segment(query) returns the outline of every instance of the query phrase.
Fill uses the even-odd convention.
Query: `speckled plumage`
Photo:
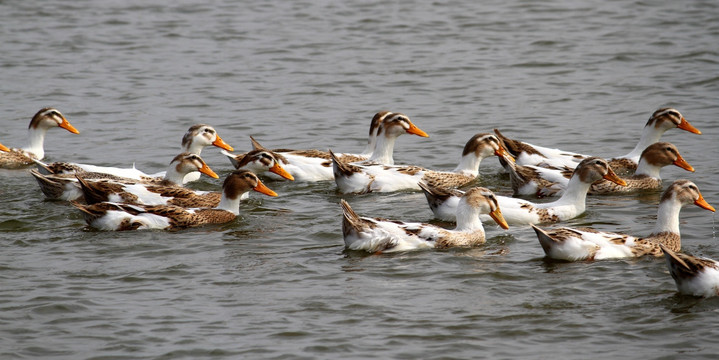
[[[668,268],[679,293],[686,295],[702,297],[711,297],[719,295],[719,262],[711,259],[698,257],[685,254],[677,253],[661,245],[664,253]]]
[[[589,228],[559,228],[547,230],[533,226],[542,247],[548,257],[567,261],[586,260],[594,260],[648,256],[662,256],[661,244],[671,251],[679,251],[681,247],[681,239],[679,231],[679,212],[684,205],[693,204],[711,211],[716,210],[705,201],[695,184],[686,180],[677,180],[664,192],[658,209],[657,222],[652,232],[649,236],[641,238],[618,233],[604,232]]]

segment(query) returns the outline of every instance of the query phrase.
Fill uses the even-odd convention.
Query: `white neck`
[[[660,176],[661,167],[655,165],[649,164],[643,157],[639,161],[637,168],[634,175],[644,175],[652,177],[652,178],[661,179]]]
[[[177,163],[173,162],[174,163],[171,163],[166,172],[164,179],[173,183],[179,185],[183,184],[183,180],[186,174],[185,173],[181,173],[177,171]]]
[[[232,213],[237,216],[239,213],[240,200],[242,196],[242,194],[235,199],[229,199],[223,191],[220,203],[218,205],[215,209],[223,210],[228,211]]]
[[[629,153],[619,158],[627,158],[633,160],[634,162],[638,162],[642,152],[647,147],[659,141],[666,129],[659,128],[659,129],[654,126],[654,124],[648,124],[643,130],[639,141],[633,150]]]
[[[458,165],[458,166],[452,171],[456,173],[474,176],[478,176],[478,169],[483,158],[476,155],[475,152],[471,152],[466,155],[462,156]]]
[[[591,185],[580,180],[579,176],[573,176],[569,181],[566,189],[563,195],[552,204],[561,205],[574,205],[580,213],[585,210],[587,193]]]
[[[679,234],[679,215],[682,205],[676,198],[663,201],[659,205],[657,216],[657,221],[653,231],[653,234],[664,232],[669,232]]]
[[[377,137],[374,133],[369,135],[368,142],[365,148],[360,155],[367,157],[370,157],[373,153],[376,145],[376,141]]]
[[[455,231],[471,232],[475,232],[479,230],[483,230],[483,226],[479,216],[479,209],[469,206],[462,198],[459,203],[457,208],[456,219],[457,223],[456,224]]]
[[[201,155],[202,150],[205,146],[202,145],[198,143],[193,139],[184,147],[183,148],[183,152],[187,152],[192,154]]]
[[[46,135],[48,128],[37,127],[39,128],[30,128],[28,131],[28,145],[21,149],[27,152],[34,154],[38,160],[42,160],[44,157],[44,139]]]
[[[391,136],[385,132],[385,136],[380,136],[377,138],[375,147],[369,160],[372,161],[387,165],[394,165],[393,157],[393,153],[394,145],[396,141],[397,137],[395,136]]]

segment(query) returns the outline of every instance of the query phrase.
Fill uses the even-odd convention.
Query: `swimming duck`
[[[675,165],[685,170],[693,172],[694,168],[687,163],[673,144],[666,142],[657,142],[647,147],[642,153],[635,174],[621,178],[626,182],[626,186],[620,186],[615,183],[605,180],[601,180],[594,183],[589,190],[589,194],[610,194],[636,192],[642,190],[659,190],[663,187],[660,172],[663,167],[670,165]],[[536,166],[519,166],[514,163],[500,159],[500,162],[510,175],[514,195],[560,196],[566,188],[572,173],[571,168],[552,169]]]
[[[79,134],[79,131],[73,127],[59,111],[53,108],[42,108],[32,118],[28,128],[28,145],[19,149],[16,148],[10,149],[6,147],[0,153],[0,168],[13,169],[21,168],[29,166],[33,164],[35,160],[40,160],[44,158],[44,140],[47,132],[50,128],[57,127],[63,128],[74,134]]]
[[[567,220],[580,215],[585,211],[586,197],[588,191],[593,182],[602,179],[613,182],[620,186],[626,183],[615,174],[604,159],[597,158],[587,158],[578,165],[568,183],[567,189],[560,199],[553,202],[543,203],[535,203],[517,198],[502,196],[496,196],[497,200],[508,224],[530,224],[555,222]],[[430,207],[436,218],[446,221],[454,221],[457,205],[463,192],[459,190],[446,189],[428,185],[420,182],[420,186],[424,192]],[[489,217],[482,215],[482,221],[488,221]]]
[[[452,171],[436,171],[416,166],[399,166],[350,164],[345,162],[332,154],[334,177],[340,192],[347,193],[390,192],[406,189],[420,190],[418,183],[422,181],[433,186],[452,187],[457,187],[465,185],[476,179],[478,175],[478,169],[482,159],[494,155],[511,157],[502,146],[499,141],[494,135],[481,133],[473,136],[466,144],[463,150],[459,165]]]
[[[351,250],[362,250],[374,253],[403,251],[426,248],[444,248],[460,246],[474,246],[485,242],[485,231],[479,218],[479,214],[489,214],[504,230],[508,228],[493,193],[485,188],[478,187],[468,190],[458,203],[456,216],[457,220],[457,225],[455,229],[449,230],[430,224],[418,223],[409,223],[378,218],[361,217],[355,213],[346,201],[340,200],[343,211],[343,234],[346,247]]]
[[[180,187],[186,175],[191,172],[196,171],[200,172],[214,178],[218,178],[217,174],[209,168],[199,155],[188,153],[182,153],[174,157],[163,177],[152,177],[148,176],[139,178],[125,178],[105,173],[89,172],[82,171],[69,174],[62,174],[46,175],[34,170],[29,171],[35,178],[46,197],[50,199],[70,201],[79,199],[83,194],[76,176],[80,176],[86,180],[94,180],[111,181],[117,183],[147,185],[151,184],[165,186]]]
[[[159,229],[174,230],[211,224],[225,223],[234,220],[239,214],[240,197],[244,193],[253,190],[269,196],[278,196],[275,192],[265,186],[254,173],[244,170],[235,170],[224,180],[222,196],[218,205],[213,208],[186,208],[169,205],[133,205],[107,202],[85,205],[75,202],[71,203],[82,212],[88,225],[99,230],[119,231],[124,230]]]
[[[396,140],[399,136],[406,133],[428,138],[426,133],[413,124],[409,118],[403,114],[384,111],[376,114],[373,118],[370,127],[369,137],[367,146],[362,154],[339,154],[343,160],[348,162],[367,161],[382,164],[394,164],[393,151]],[[276,149],[272,151],[277,158],[281,160],[282,164],[292,176],[301,181],[315,181],[332,180],[333,176],[330,156],[327,151],[315,150],[300,150]],[[258,143],[254,138],[250,137],[254,151],[259,149],[270,151]],[[233,164],[237,164],[237,158],[243,156],[223,152]],[[367,149],[373,146],[372,154],[367,156]],[[275,175],[265,173],[267,176],[278,179]]]
[[[701,297],[711,297],[719,295],[719,262],[706,258],[702,258],[680,253],[676,253],[662,244],[659,244],[664,254],[670,273],[676,284],[679,293],[686,295]]]
[[[540,243],[546,255],[551,258],[570,261],[638,257],[647,255],[662,256],[662,250],[659,244],[663,244],[667,248],[675,252],[681,250],[681,241],[679,229],[679,213],[682,207],[688,204],[693,204],[713,212],[714,208],[706,202],[695,184],[687,180],[677,180],[668,187],[663,194],[658,209],[657,221],[653,231],[649,236],[642,238],[616,233],[599,231],[591,228],[571,228],[565,227],[546,230],[532,225],[538,237]]]
[[[702,133],[689,123],[675,108],[660,108],[653,113],[644,127],[639,141],[633,150],[625,155],[609,160],[610,166],[619,174],[631,173],[636,169],[641,153],[650,145],[659,141],[664,132],[673,128],[678,128],[696,134]],[[561,168],[565,166],[573,168],[582,160],[589,156],[576,153],[538,146],[505,137],[495,128],[495,133],[504,143],[510,153],[515,156],[518,165],[535,165],[546,167]]]
[[[104,173],[119,177],[140,180],[144,178],[149,178],[164,177],[166,173],[162,172],[154,174],[147,174],[135,168],[125,168],[101,166],[86,164],[63,162],[58,162],[47,164],[38,161],[37,163],[39,172],[46,174],[71,174],[77,172]],[[233,148],[229,145],[219,136],[214,128],[205,124],[197,124],[190,127],[186,133],[182,136],[182,152],[185,153],[200,155],[203,148],[212,145],[232,152]],[[200,179],[200,172],[193,171],[185,176],[183,183],[194,181]]]
[[[221,192],[198,191],[176,186],[154,185],[135,183],[131,184],[111,181],[88,181],[79,176],[77,176],[83,192],[85,201],[89,204],[100,202],[117,202],[131,204],[154,205],[173,205],[185,207],[214,207],[219,204],[221,197]],[[253,150],[245,155],[240,161],[239,168],[255,172],[260,171],[269,171],[293,181],[293,177],[282,168],[272,154],[264,151]],[[241,199],[243,200],[248,197],[248,193],[244,193]]]

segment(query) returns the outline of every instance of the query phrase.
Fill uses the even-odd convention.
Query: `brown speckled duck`
[[[444,248],[460,246],[475,246],[485,242],[485,234],[483,226],[479,218],[479,214],[488,214],[504,229],[508,228],[493,193],[486,188],[476,187],[466,192],[457,206],[457,225],[455,229],[450,230],[430,224],[418,223],[409,223],[378,218],[361,217],[355,213],[346,201],[340,200],[343,211],[343,234],[346,247],[351,250],[360,250],[374,253],[403,251],[426,248]]]
[[[189,173],[197,171],[213,178],[218,178],[217,174],[209,168],[199,155],[188,153],[182,153],[173,158],[163,177],[146,177],[139,179],[121,177],[105,173],[87,172],[82,171],[74,173],[66,174],[45,175],[35,170],[30,171],[37,181],[42,191],[48,199],[70,201],[80,199],[83,195],[80,185],[76,176],[80,176],[87,181],[93,180],[126,184],[136,184],[139,188],[143,185],[158,185],[166,187],[181,187],[184,178]]]
[[[702,133],[689,123],[680,112],[672,108],[660,108],[653,113],[644,127],[639,141],[633,150],[627,154],[616,158],[609,159],[610,166],[620,175],[632,173],[636,168],[642,151],[652,144],[658,142],[664,132],[670,129],[677,128],[696,134]],[[504,143],[510,153],[515,156],[518,165],[536,165],[546,167],[561,168],[566,166],[573,169],[579,162],[589,156],[555,149],[543,147],[507,138],[495,128],[495,133]]]
[[[333,157],[334,178],[340,192],[347,193],[389,192],[407,189],[420,190],[418,182],[424,182],[434,186],[439,186],[447,188],[459,187],[467,184],[475,180],[479,173],[478,168],[483,159],[490,156],[506,156],[511,159],[511,157],[502,146],[497,138],[491,134],[480,133],[475,135],[465,144],[459,164],[453,171],[437,171],[415,166],[364,165],[347,163],[337,157]]]
[[[689,204],[694,204],[700,207],[715,212],[714,208],[706,202],[695,184],[687,180],[677,180],[668,187],[663,194],[659,205],[656,225],[651,234],[643,238],[617,233],[599,231],[591,228],[572,228],[564,227],[547,230],[532,225],[538,237],[540,243],[546,255],[550,258],[569,261],[639,257],[647,255],[658,256],[662,255],[660,244],[673,251],[681,251],[681,241],[679,229],[679,213],[682,207]]]
[[[5,149],[0,152],[0,168],[13,169],[26,167],[34,164],[34,160],[40,160],[44,158],[44,141],[47,131],[52,128],[57,127],[63,128],[72,133],[79,134],[79,131],[73,127],[59,111],[53,108],[43,108],[34,115],[28,127],[28,145],[22,148]]]
[[[275,192],[265,186],[254,173],[244,170],[235,170],[224,180],[222,196],[218,205],[213,208],[186,208],[169,205],[133,205],[107,202],[85,205],[75,202],[71,203],[82,212],[89,226],[101,230],[113,231],[153,229],[176,230],[210,224],[226,223],[235,219],[239,213],[240,197],[245,193],[252,190],[271,196],[278,196]]]

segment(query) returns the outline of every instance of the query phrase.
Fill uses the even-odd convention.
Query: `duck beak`
[[[614,172],[610,167],[607,174],[602,177],[605,179],[611,181],[621,186],[625,186],[627,185],[626,181],[621,178],[614,173]]]
[[[278,196],[278,194],[264,185],[261,181],[258,180],[258,184],[253,189],[253,190],[269,196],[273,196],[274,197]]]
[[[677,127],[680,129],[696,134],[702,134],[701,131],[696,128],[692,125],[683,117],[682,116],[680,124]]]
[[[680,156],[682,155],[677,154],[677,159],[672,163],[675,165],[688,171],[692,172],[696,171],[695,170],[687,161]]]
[[[63,121],[58,126],[74,134],[79,134],[79,131],[75,128],[67,121],[65,117],[62,117]]]
[[[516,162],[515,158],[501,145],[499,145],[499,148],[495,151],[495,155],[503,158],[507,161]]]
[[[199,169],[199,172],[216,179],[220,177],[206,164],[204,162],[202,168]]]
[[[294,177],[276,162],[275,163],[269,170],[269,171],[278,175],[286,179],[293,181]]]
[[[0,145],[0,151],[6,152],[10,152],[10,149],[5,146],[1,144]]]
[[[699,194],[699,199],[698,199],[693,203],[696,205],[707,210],[709,210],[713,212],[715,212],[715,208],[706,202],[701,194]]]
[[[412,123],[410,121],[410,125],[409,129],[406,130],[407,133],[417,135],[423,137],[429,137],[429,135],[427,133],[420,129]]]
[[[504,229],[509,229],[509,227],[506,221],[503,216],[499,207],[497,207],[494,211],[490,212],[490,216],[498,225]]]
[[[232,147],[228,144],[218,135],[216,135],[216,140],[211,144],[213,145],[220,148],[224,149],[228,151],[234,151],[234,148]]]

